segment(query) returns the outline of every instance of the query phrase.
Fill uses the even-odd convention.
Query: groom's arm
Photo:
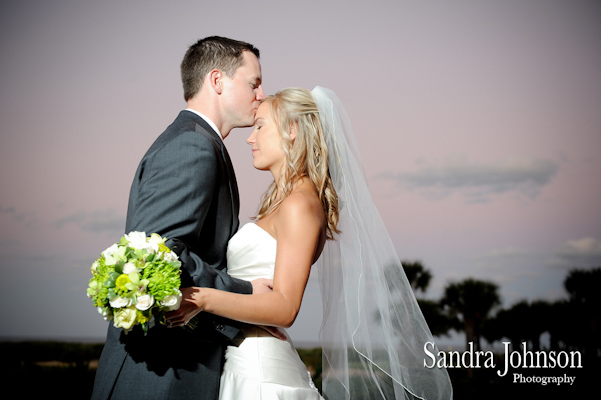
[[[191,249],[201,236],[202,229],[210,212],[215,212],[213,199],[221,178],[219,168],[220,156],[209,139],[197,132],[184,132],[166,143],[151,156],[140,169],[136,179],[140,180],[138,190],[138,201],[134,210],[128,210],[128,230],[144,230],[148,234],[155,232],[169,239],[167,243],[179,256],[182,263],[182,287],[195,286],[210,287],[243,294],[252,294],[252,287],[249,282],[233,278],[223,269],[210,265]],[[210,250],[225,253],[227,237],[223,248]]]

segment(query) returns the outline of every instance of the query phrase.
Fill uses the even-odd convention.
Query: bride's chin
[[[253,167],[256,169],[261,171],[265,171],[269,170],[269,169],[256,162],[253,162]]]

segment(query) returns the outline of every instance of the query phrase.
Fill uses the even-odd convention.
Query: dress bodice
[[[228,244],[227,254],[228,264],[228,274],[233,277],[249,281],[259,278],[273,279],[277,242],[269,233],[254,223],[247,223],[231,238]]]
[[[249,325],[243,328],[235,343],[227,347],[220,388],[219,400],[236,400],[242,398],[256,400],[278,399],[297,400],[323,400],[315,386],[305,365],[300,358],[285,330],[282,330],[287,339],[283,340],[273,337],[260,327]],[[233,277],[249,281],[260,278],[273,279],[277,244],[276,239],[254,223],[247,223],[229,240],[227,253],[228,263],[228,274]]]

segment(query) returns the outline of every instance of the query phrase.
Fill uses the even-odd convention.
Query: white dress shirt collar
[[[211,126],[221,139],[223,142],[223,138],[222,135],[217,127],[208,117],[197,111],[189,108],[186,109],[186,110],[194,113],[202,118],[206,122]]]

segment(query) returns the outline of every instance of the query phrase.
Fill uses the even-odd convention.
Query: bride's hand
[[[181,288],[182,296],[182,300],[179,309],[166,313],[165,316],[167,320],[167,326],[172,327],[176,327],[185,325],[195,316],[204,309],[200,300],[200,295],[203,288],[195,287],[188,287],[186,288]]]

